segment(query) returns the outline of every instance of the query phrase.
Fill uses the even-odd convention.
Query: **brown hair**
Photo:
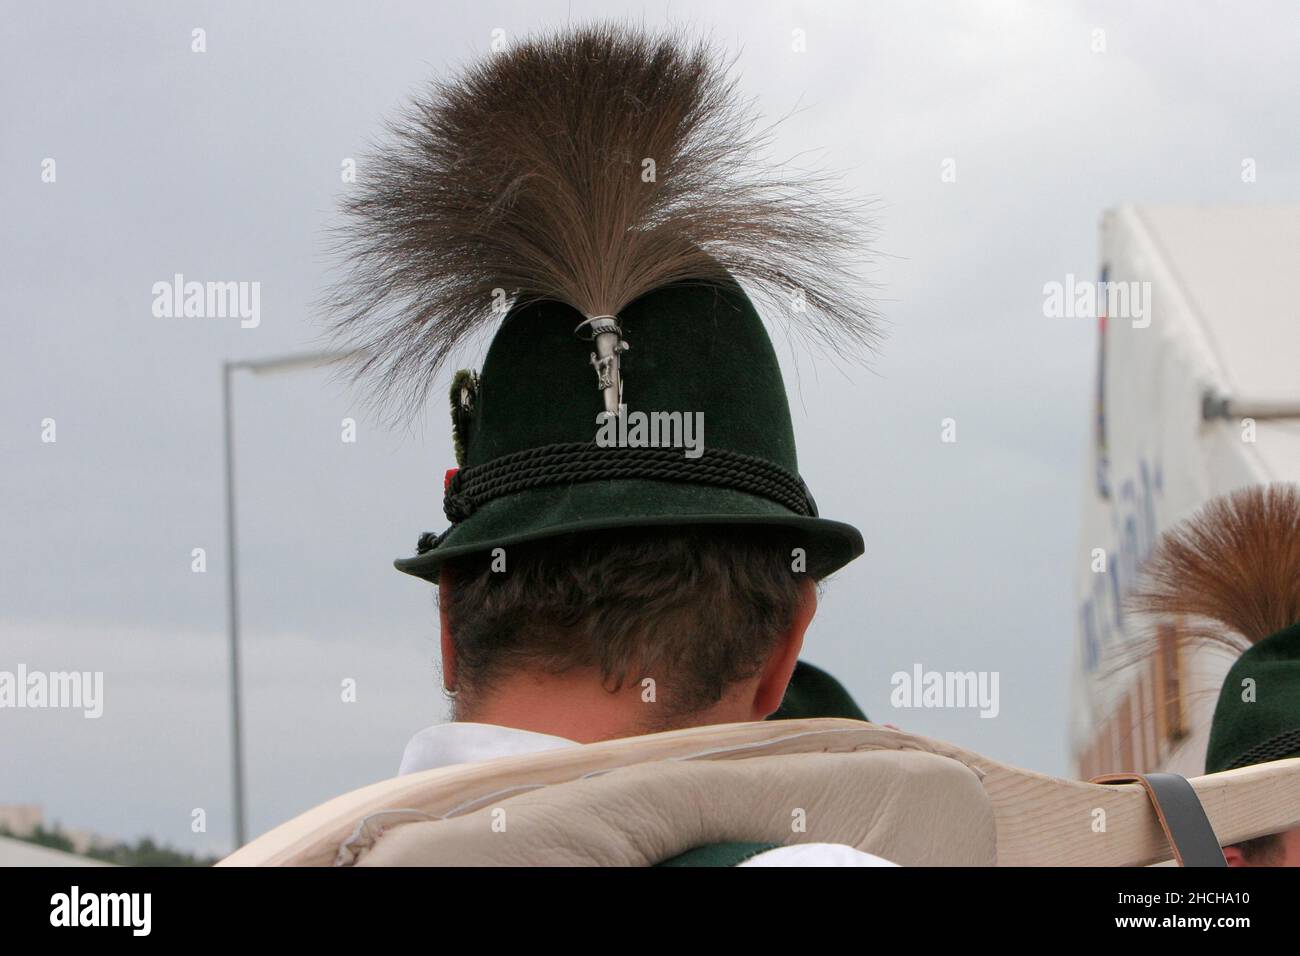
[[[1282,834],[1269,834],[1236,844],[1246,861],[1254,865],[1278,865],[1279,859],[1283,852]]]
[[[444,605],[457,658],[457,711],[463,713],[503,675],[529,669],[555,674],[588,667],[597,670],[611,692],[647,677],[655,679],[659,725],[705,709],[718,701],[729,685],[757,674],[794,618],[800,599],[800,574],[791,570],[792,541],[777,529],[705,526],[692,528],[634,528],[559,537],[510,547],[504,572],[494,571],[490,554],[455,561],[450,565]]]

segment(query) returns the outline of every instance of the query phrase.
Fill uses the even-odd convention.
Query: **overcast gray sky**
[[[610,14],[704,29],[738,54],[743,86],[773,118],[799,106],[777,137],[784,154],[812,149],[860,195],[878,198],[882,258],[873,272],[890,332],[870,370],[833,369],[784,349],[803,471],[824,514],[861,527],[868,553],[830,581],[805,654],[843,679],[870,715],[1033,769],[1064,774],[1066,701],[1075,612],[1071,581],[1088,447],[1095,323],[1042,317],[1043,283],[1095,274],[1098,215],[1117,202],[1294,201],[1300,191],[1298,28],[1294,3],[640,3],[476,2],[4,4],[0,45],[0,273],[5,337],[0,367],[0,670],[104,670],[105,713],[96,721],[68,711],[0,710],[0,803],[41,802],[49,818],[126,839],[148,834],[190,849],[225,851],[230,843],[220,399],[220,362],[315,348],[314,301],[330,278],[321,236],[343,191],[341,163],[362,153],[387,116],[432,75],[487,53],[495,29],[510,39],[534,29]],[[430,589],[390,568],[424,530],[441,530],[441,479],[453,456],[441,401],[409,432],[384,431],[346,387],[320,371],[236,381],[250,831],[258,833],[333,795],[392,774],[408,735],[445,715],[435,676],[436,637]],[[890,709],[890,675],[919,663],[928,669],[1000,671],[1001,712]],[[245,330],[236,319],[154,317],[152,285],[173,277],[261,282],[261,325]],[[342,418],[359,419],[357,443],[339,441]],[[1242,158],[1257,160],[1258,182],[1241,183]],[[958,442],[940,442],[940,421],[955,418]],[[207,549],[207,573],[191,572],[192,549]],[[191,833],[192,809],[208,812],[207,833]],[[357,702],[339,700],[345,678],[357,680]],[[193,29],[206,30],[206,53],[191,52]],[[45,418],[56,420],[57,442],[41,442]]]

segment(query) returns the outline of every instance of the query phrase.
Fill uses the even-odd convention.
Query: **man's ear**
[[[800,582],[800,598],[790,625],[779,641],[761,674],[754,698],[752,720],[763,720],[779,708],[801,651],[805,633],[816,612],[817,604],[817,590],[814,580],[806,578]]]
[[[1236,846],[1226,846],[1222,848],[1228,867],[1246,867],[1250,866],[1240,848]]]
[[[444,568],[440,571],[438,589],[438,600],[440,643],[444,689],[450,693],[456,691],[456,654],[447,612],[447,608],[450,597],[450,571]]]

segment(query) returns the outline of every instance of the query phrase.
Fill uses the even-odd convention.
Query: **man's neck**
[[[457,713],[457,719],[517,728],[565,738],[582,743],[632,736],[682,727],[748,721],[756,718],[744,705],[745,691],[740,688],[709,709],[691,714],[677,721],[663,719],[662,715],[666,702],[656,689],[636,683],[613,692],[603,687],[598,672],[570,672],[562,675],[513,675],[493,687],[490,693]]]

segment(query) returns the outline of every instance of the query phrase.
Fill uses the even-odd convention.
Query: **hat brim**
[[[820,580],[864,553],[863,537],[856,528],[841,522],[797,515],[774,501],[727,488],[646,480],[619,479],[530,489],[494,499],[452,528],[437,547],[419,555],[393,561],[398,570],[436,583],[441,564],[458,557],[577,532],[624,528],[684,525],[769,526],[792,530],[799,546],[805,548],[808,574]]]

